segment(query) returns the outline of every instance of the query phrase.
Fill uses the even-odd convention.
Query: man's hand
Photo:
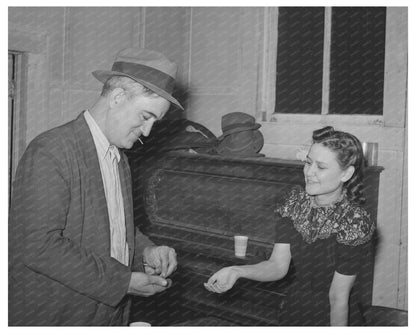
[[[143,252],[143,258],[145,266],[145,272],[149,274],[160,274],[160,276],[165,278],[169,276],[176,270],[177,266],[176,253],[174,249],[167,246],[153,246],[149,247],[146,247]]]
[[[159,276],[154,275],[154,276],[139,272],[133,272],[131,276],[130,282],[129,284],[128,293],[138,296],[142,296],[147,297],[163,291],[170,287],[173,282],[169,279],[165,279]]]

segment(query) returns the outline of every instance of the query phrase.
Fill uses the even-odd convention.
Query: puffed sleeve
[[[336,271],[341,274],[346,275],[357,275],[360,271],[362,259],[365,257],[368,252],[368,244],[363,244],[355,246],[347,245],[338,243],[336,251]]]
[[[349,275],[355,275],[359,273],[362,265],[363,259],[367,257],[371,251],[372,247],[371,240],[375,229],[375,225],[367,212],[363,209],[359,207],[354,207],[345,215],[339,231],[337,235],[336,265],[336,269],[340,274]]]

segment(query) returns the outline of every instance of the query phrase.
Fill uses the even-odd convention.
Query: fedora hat
[[[264,139],[262,133],[258,130],[246,130],[239,132],[230,134],[226,136],[219,141],[217,146],[217,150],[218,154],[224,156],[247,157],[263,157],[266,155],[258,153],[262,148],[264,143]]]
[[[255,122],[255,118],[247,113],[239,112],[234,112],[226,114],[222,117],[221,124],[223,134],[218,138],[221,139],[230,134],[236,133],[248,130],[255,130],[261,127],[261,125]]]
[[[155,123],[152,129],[152,135],[143,138],[144,145],[137,144],[137,150],[148,154],[156,154],[162,152],[176,150],[187,150],[192,149],[198,152],[205,153],[211,152],[215,154],[215,148],[217,140],[215,135],[207,128],[201,124],[185,119],[163,119]]]
[[[204,126],[198,123],[191,121],[182,119],[181,129],[176,133],[167,137],[167,142],[162,146],[162,150],[192,149],[199,148],[214,148],[217,140],[214,134],[208,129]]]
[[[171,102],[183,110],[181,104],[172,96],[177,70],[177,65],[169,60],[162,54],[158,52],[141,48],[127,48],[120,51],[117,55],[111,70],[97,70],[92,73],[98,80],[104,83],[112,76],[123,76],[128,77],[141,84],[167,100]]]

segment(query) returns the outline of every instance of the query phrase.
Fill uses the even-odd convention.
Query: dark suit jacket
[[[130,268],[110,257],[109,217],[97,153],[90,131],[82,113],[77,119],[40,135],[30,143],[19,164],[14,182],[9,222],[9,325],[118,325],[127,324],[129,304],[126,294],[131,275],[134,252],[141,256],[144,248],[153,243],[137,230],[136,241],[133,220],[131,181],[130,171],[126,156],[122,153],[119,165],[120,177],[122,184],[130,259]]]

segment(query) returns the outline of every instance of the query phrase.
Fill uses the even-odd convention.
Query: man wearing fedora
[[[131,148],[136,140],[140,140],[140,136],[148,136],[154,122],[162,118],[172,104],[183,109],[172,93],[177,67],[160,53],[148,50],[131,48],[120,51],[110,71],[96,71],[92,74],[104,84],[101,95],[91,108],[82,112],[75,120],[41,134],[30,143],[19,164],[13,188],[9,221],[9,325],[49,325],[127,325],[130,305],[130,295],[149,296],[166,290],[172,282],[167,278],[176,268],[177,263],[175,250],[166,246],[156,246],[134,226],[130,172],[126,156],[119,148]]]

